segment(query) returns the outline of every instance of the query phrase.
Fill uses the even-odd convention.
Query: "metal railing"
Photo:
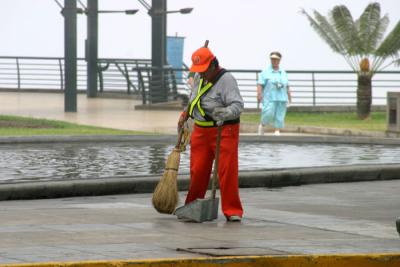
[[[163,97],[168,100],[176,100],[180,98],[185,102],[189,93],[189,89],[186,83],[187,77],[187,72],[183,73],[182,79],[175,79],[175,70],[168,66],[161,70],[158,70],[151,67],[151,60],[147,59],[142,59],[100,58],[98,62],[98,88],[99,92],[111,92],[118,93],[135,94],[142,98],[144,104],[151,102]],[[59,57],[0,57],[0,89],[24,89],[29,90],[33,89],[42,90],[64,90],[64,59]],[[77,58],[77,91],[86,91],[86,79],[87,75],[86,62],[84,58]],[[162,75],[152,77],[155,71],[161,71]],[[150,94],[150,83],[155,90]],[[159,88],[163,84],[167,90]],[[164,83],[157,77],[162,77]]]
[[[0,88],[7,88],[22,89],[29,88],[36,89],[34,88],[47,89],[60,89],[64,88],[63,72],[64,70],[64,62],[63,58],[51,57],[42,58],[32,57],[0,57]]]
[[[301,71],[297,70],[288,70],[290,89],[292,93],[292,105],[301,106],[318,106],[349,105],[353,106],[356,104],[357,74],[352,71],[325,71],[305,70]],[[386,92],[390,90],[393,91],[400,91],[400,71],[384,71],[374,74],[372,81],[373,95],[372,97],[374,105],[386,105]],[[256,89],[258,77],[260,70],[230,70],[237,80],[243,98],[245,103],[245,108],[259,108],[260,104],[257,102],[256,93]]]
[[[64,90],[64,58],[56,57],[0,57],[0,88],[5,89],[19,89]],[[147,59],[106,59],[100,58],[98,65],[98,87],[100,92],[107,91],[115,92],[119,91],[128,93],[139,92],[138,85],[138,75],[131,69],[151,66],[151,60]],[[87,66],[84,58],[77,58],[77,89],[84,92],[86,89]]]
[[[100,92],[108,91],[117,92],[125,92],[128,94],[140,94],[140,74],[135,69],[147,68],[151,67],[151,60],[145,59],[116,59],[99,59],[98,64],[98,87]]]
[[[98,87],[100,92],[118,92],[128,94],[135,94],[142,99],[144,104],[153,102],[159,98],[170,100],[177,100],[186,101],[190,91],[187,84],[188,74],[188,68],[176,69],[167,66],[160,71],[151,67],[151,59],[137,59],[101,58],[98,64]],[[356,105],[357,74],[351,71],[343,71],[289,70],[288,72],[293,101],[292,105],[305,106],[350,105]],[[0,57],[0,89],[30,89],[53,90],[64,90],[64,59],[59,57]],[[400,91],[400,71],[384,71],[376,73],[372,80],[373,92],[373,105],[386,105],[386,91]],[[260,70],[251,70],[231,69],[230,71],[236,78],[244,100],[246,108],[259,108],[256,97],[256,86]],[[86,61],[79,57],[77,69],[77,90],[86,91]],[[176,72],[181,72],[183,76],[177,79]],[[166,88],[161,88],[162,84]]]
[[[163,69],[159,69],[150,67],[144,68],[137,68],[132,70],[137,72],[139,76],[139,88],[141,92],[143,104],[161,102],[166,99],[169,101],[178,100],[183,104],[187,103],[190,92],[190,89],[187,83],[188,77],[187,78],[188,72],[181,69],[175,69],[170,66],[165,66]],[[175,75],[180,72],[183,74],[179,77]]]

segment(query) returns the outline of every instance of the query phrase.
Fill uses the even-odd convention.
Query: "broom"
[[[177,173],[179,168],[180,158],[180,152],[184,151],[188,140],[189,133],[183,126],[179,131],[177,143],[175,147],[168,157],[163,175],[156,187],[153,193],[152,202],[153,206],[159,213],[172,214],[175,210],[179,200],[177,181]],[[209,40],[206,40],[204,46],[204,47],[208,47]],[[182,144],[182,136],[184,136],[184,141]]]
[[[177,174],[179,166],[180,160],[180,152],[185,149],[181,144],[181,140],[184,133],[183,126],[179,132],[177,143],[175,147],[168,157],[166,162],[166,166],[162,177],[156,187],[153,193],[152,202],[153,206],[159,213],[172,214],[177,206],[179,198],[178,192],[177,179]]]

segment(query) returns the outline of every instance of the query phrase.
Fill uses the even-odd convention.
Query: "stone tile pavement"
[[[228,223],[220,212],[218,220],[201,224],[178,221],[175,216],[159,214],[151,207],[151,194],[114,195],[106,196],[66,198],[28,201],[4,201],[0,203],[0,263],[11,263],[88,260],[166,258],[185,258],[234,255],[270,255],[344,253],[371,253],[400,252],[400,239],[395,226],[395,219],[400,215],[399,180],[385,181],[310,185],[298,187],[241,189],[241,195],[245,211],[245,217],[242,223]],[[186,196],[182,192],[181,200]]]

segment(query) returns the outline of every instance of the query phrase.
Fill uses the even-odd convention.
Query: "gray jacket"
[[[231,120],[239,118],[244,106],[243,100],[240,93],[236,80],[230,72],[226,72],[219,79],[212,87],[207,93],[200,98],[200,103],[201,107],[208,116],[212,117],[212,113],[216,107],[227,107],[232,115],[226,120]],[[198,92],[198,88],[200,81],[200,75],[196,73],[194,77],[194,85],[191,94],[189,102],[190,104],[196,97]],[[196,105],[193,110],[192,117],[197,120],[202,121],[206,121],[200,113]],[[201,85],[205,87],[205,84]]]

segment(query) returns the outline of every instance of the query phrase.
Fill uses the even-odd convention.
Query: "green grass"
[[[346,112],[325,112],[317,113],[295,112],[288,112],[285,121],[286,125],[307,126],[311,126],[331,128],[342,128],[355,130],[376,131],[386,131],[386,112],[372,112],[370,118],[365,120],[359,120],[356,115],[356,113]],[[260,119],[260,114],[250,113],[244,113],[241,117],[241,122],[254,123],[259,123]]]
[[[53,120],[41,119],[37,119],[24,117],[0,115],[0,136],[41,135],[119,135],[142,134],[145,132],[130,131],[88,126]]]
[[[37,119],[24,117],[0,115],[0,136],[43,135],[119,135],[142,134],[147,134],[144,132],[132,131],[88,126],[76,124],[53,120]],[[368,120],[358,120],[356,113],[342,112],[309,113],[303,112],[288,112],[285,121],[287,125],[306,126],[313,126],[331,128],[341,128],[357,130],[374,131],[386,131],[386,112],[373,112]],[[241,121],[247,123],[254,123],[258,124],[260,120],[260,114],[252,113],[244,113],[241,117]]]

